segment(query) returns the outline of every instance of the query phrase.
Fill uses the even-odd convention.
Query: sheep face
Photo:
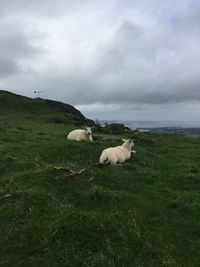
[[[92,131],[90,127],[86,127],[85,130],[86,135],[91,136],[92,135]]]
[[[124,141],[123,145],[129,147],[131,150],[132,146],[134,146],[134,143],[132,139],[122,139],[123,143]]]

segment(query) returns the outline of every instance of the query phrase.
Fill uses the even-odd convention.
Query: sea
[[[106,125],[104,124],[106,123],[110,124],[111,123],[122,123],[129,128],[133,130],[137,130],[141,132],[154,132],[165,133],[169,133],[194,137],[199,137],[200,135],[200,122],[194,121],[126,121],[118,120],[120,121],[114,120],[108,120],[106,121],[99,121],[102,126]]]
[[[200,128],[200,120],[199,122],[197,121],[135,121],[117,120],[101,120],[100,122],[102,126],[103,125],[106,123],[110,124],[111,123],[122,123],[126,126],[132,129],[138,129],[161,128]]]

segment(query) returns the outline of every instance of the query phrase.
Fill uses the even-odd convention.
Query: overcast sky
[[[42,90],[41,97],[58,100],[74,105],[87,116],[93,119],[156,120],[200,120],[200,0],[194,0],[81,0],[36,0],[32,1],[24,0],[0,0],[0,90],[7,90],[32,97],[34,97],[34,90]]]

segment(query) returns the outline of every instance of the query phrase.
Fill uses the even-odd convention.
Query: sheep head
[[[130,151],[131,151],[132,146],[134,146],[134,143],[132,139],[122,139],[123,142],[125,142],[121,145],[124,147]]]
[[[85,131],[86,135],[90,135],[88,136],[92,135],[92,131],[90,127],[85,127]]]

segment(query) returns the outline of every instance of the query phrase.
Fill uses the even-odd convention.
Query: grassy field
[[[73,267],[88,266],[125,266],[137,267],[150,266],[160,266],[198,267],[200,262],[200,139],[187,138],[170,135],[164,135],[143,133],[136,136],[135,149],[138,155],[133,157],[121,167],[102,167],[96,164],[103,149],[111,145],[119,144],[119,141],[98,141],[90,143],[67,141],[67,133],[72,127],[61,124],[49,123],[34,117],[4,113],[0,118],[0,227],[1,231],[0,248],[0,266],[41,267],[50,266],[54,267],[61,266]],[[83,172],[70,175],[70,170]]]

